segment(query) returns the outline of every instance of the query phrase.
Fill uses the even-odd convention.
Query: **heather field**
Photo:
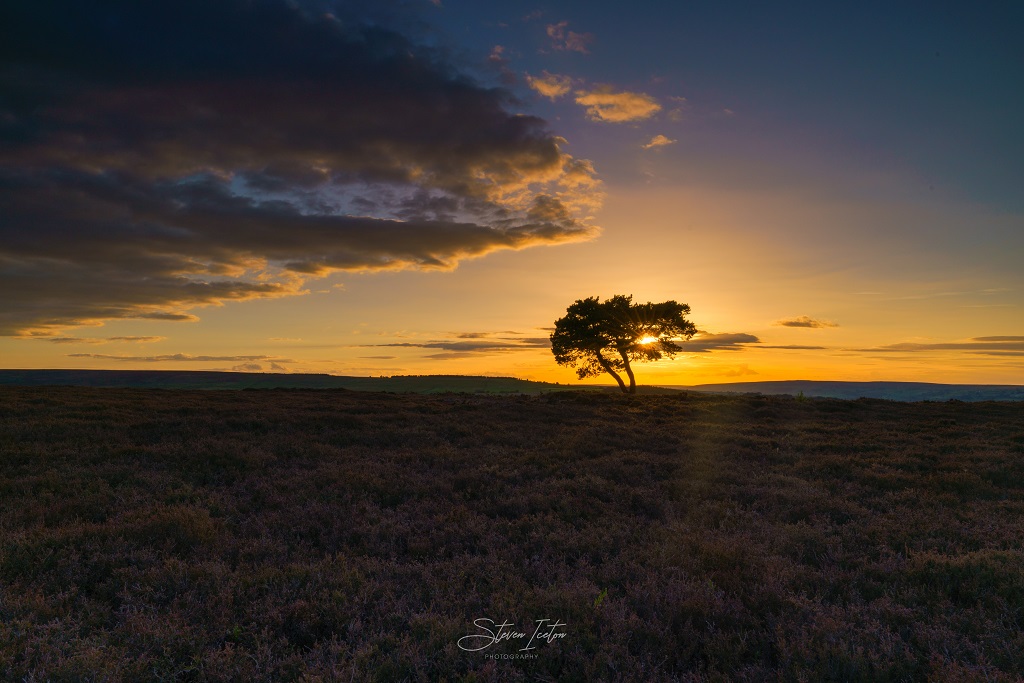
[[[695,394],[636,396],[571,391],[537,396],[425,395],[286,389],[234,391],[4,387],[0,389],[0,680],[282,681],[1018,681],[1024,675],[1024,403],[906,403]]]

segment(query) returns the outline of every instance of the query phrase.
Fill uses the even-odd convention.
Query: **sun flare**
[[[638,343],[646,345],[659,341],[659,337],[649,336],[645,336],[640,339]]]

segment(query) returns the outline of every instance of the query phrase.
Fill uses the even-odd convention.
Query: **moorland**
[[[295,389],[221,391],[0,386],[0,680],[757,681],[1017,681],[1024,675],[1024,403],[898,402],[680,393],[642,397],[571,391],[534,395],[414,394]],[[535,638],[538,619],[550,637]]]

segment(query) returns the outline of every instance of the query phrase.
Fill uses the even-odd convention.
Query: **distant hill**
[[[337,389],[405,393],[433,393],[452,392],[501,394],[506,393],[539,394],[556,391],[585,388],[504,377],[441,375],[379,377],[354,377],[323,374],[288,374],[192,371],[106,370],[80,370],[46,369],[42,370],[0,370],[0,385],[114,387],[178,389],[243,389],[296,388]]]
[[[294,374],[192,371],[39,369],[35,370],[0,370],[0,385],[114,387],[178,389],[264,389],[279,388],[332,389],[424,394],[450,392],[497,394],[538,394],[569,390],[594,390],[618,394],[618,388],[613,386],[556,384],[504,377],[449,375],[417,375],[385,377],[357,377],[322,374]],[[1024,385],[965,385],[910,382],[857,382],[790,380],[690,385],[637,386],[639,394],[662,394],[686,391],[717,393],[751,393],[769,395],[799,395],[845,399],[872,398],[902,401],[990,401],[1024,401]]]
[[[665,387],[680,390],[720,393],[755,393],[767,395],[802,395],[810,397],[824,397],[844,399],[873,398],[900,401],[944,401],[949,400],[972,401],[1024,401],[1024,385],[970,385],[911,382],[888,382],[884,381],[864,382],[790,380],[783,381],[745,382]]]

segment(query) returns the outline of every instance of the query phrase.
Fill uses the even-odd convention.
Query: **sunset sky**
[[[699,333],[676,359],[637,367],[638,382],[665,384],[801,379],[1024,384],[1024,4],[1013,2],[576,2],[188,0],[155,3],[36,0],[0,4],[0,367],[322,372],[342,375],[481,374],[575,383],[575,373],[554,363],[547,340],[553,323],[576,298],[630,294],[639,302],[673,299],[690,305]]]

